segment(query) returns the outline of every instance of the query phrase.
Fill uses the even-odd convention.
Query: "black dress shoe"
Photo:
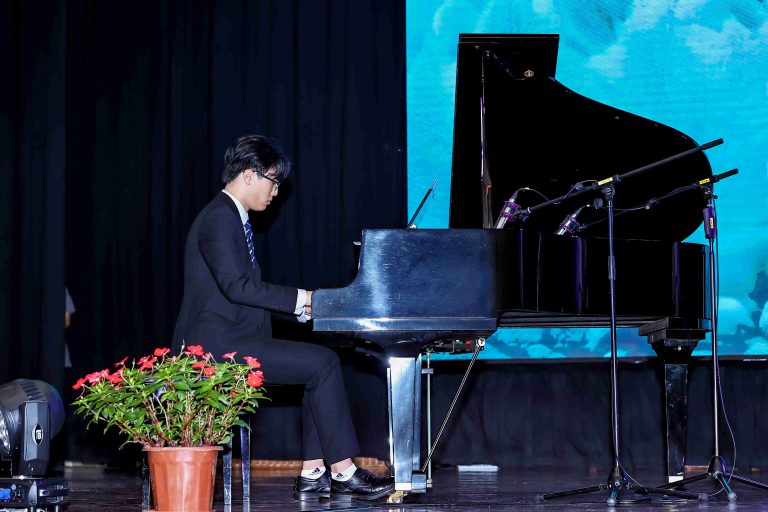
[[[293,497],[296,500],[305,500],[326,499],[330,498],[331,485],[330,478],[330,472],[326,471],[318,479],[312,479],[300,476],[296,478],[294,486]]]
[[[338,481],[332,478],[331,485],[331,491],[333,499],[342,498],[349,498],[363,500],[376,500],[386,496],[394,492],[394,482],[392,477],[378,477],[366,470],[358,467],[352,477],[346,481]]]

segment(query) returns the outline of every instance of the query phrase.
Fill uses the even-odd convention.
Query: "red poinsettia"
[[[202,346],[200,345],[192,345],[188,347],[187,346],[186,354],[202,357],[204,355],[204,351]]]
[[[247,385],[251,387],[261,387],[264,381],[263,377],[263,373],[260,371],[253,371],[248,374]]]
[[[127,365],[127,357],[114,364],[114,374],[107,369],[91,373],[77,380],[72,387],[81,391],[81,396],[73,403],[78,407],[77,412],[86,415],[96,422],[103,422],[108,427],[114,426],[127,435],[130,441],[149,446],[207,446],[229,442],[231,435],[231,426],[243,423],[238,419],[241,415],[252,412],[264,396],[262,387],[264,380],[260,362],[251,356],[243,357],[247,364],[240,364],[234,359],[236,352],[224,354],[225,362],[219,362],[199,344],[182,348],[180,355],[168,357],[170,349],[161,347]]]
[[[156,356],[149,358],[143,358],[139,362],[141,363],[140,368],[140,370],[144,370],[151,369],[153,365],[157,360]]]
[[[252,367],[257,369],[261,367],[261,363],[255,358],[249,356],[245,356],[243,359],[245,360],[248,365]]]
[[[106,375],[105,378],[114,384],[119,384],[123,380],[120,372],[109,375]]]

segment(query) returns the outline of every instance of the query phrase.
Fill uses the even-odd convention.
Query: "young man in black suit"
[[[184,275],[184,295],[173,338],[174,349],[199,343],[216,356],[235,351],[240,356],[254,356],[260,361],[268,384],[304,384],[305,388],[302,413],[303,427],[303,468],[295,483],[294,499],[341,497],[374,500],[389,495],[394,489],[392,478],[378,478],[362,468],[356,468],[351,458],[360,453],[347,402],[338,357],[327,347],[272,338],[271,311],[296,315],[301,322],[311,317],[311,291],[264,282],[254,254],[251,225],[248,220],[248,211],[264,211],[277,195],[280,183],[289,173],[290,165],[286,157],[265,137],[250,135],[238,139],[226,150],[222,180],[226,186],[199,214],[190,229],[185,250]],[[324,460],[330,464],[331,476],[326,470]]]

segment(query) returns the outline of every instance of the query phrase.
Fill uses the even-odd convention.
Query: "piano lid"
[[[558,35],[488,35],[460,34],[458,48],[450,216],[450,228],[482,228],[481,146],[480,139],[481,60],[485,53],[485,94],[488,168],[492,183],[492,207],[494,219],[512,193],[523,187],[533,188],[550,199],[566,194],[573,185],[583,180],[598,180],[627,172],[697,146],[691,138],[670,127],[600,103],[571,91],[555,80]],[[683,240],[701,224],[705,200],[699,191],[693,190],[673,197],[648,209],[628,212],[616,216],[615,237],[624,239]],[[615,206],[617,211],[637,207],[676,188],[712,176],[711,165],[701,151],[616,184]],[[535,212],[524,222],[517,220],[512,226],[553,234],[566,215],[602,196],[595,190]],[[606,210],[589,207],[580,212],[579,221],[586,224],[605,218]],[[534,192],[524,191],[518,195],[517,202],[524,207],[542,203],[544,199]],[[582,237],[603,237],[607,235],[607,222],[599,222],[578,235]]]

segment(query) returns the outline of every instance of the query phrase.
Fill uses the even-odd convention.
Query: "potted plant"
[[[264,398],[263,377],[258,360],[244,356],[245,364],[237,363],[234,352],[222,355],[224,362],[219,362],[199,344],[182,348],[180,355],[169,356],[169,348],[156,348],[153,353],[126,365],[127,357],[116,363],[113,369],[106,369],[86,375],[75,383],[73,388],[82,392],[74,404],[77,412],[89,418],[89,424],[105,424],[105,432],[113,426],[128,437],[127,443],[139,443],[147,453],[155,506],[158,511],[211,511],[218,450],[231,439],[233,425],[248,427],[239,416],[255,411],[259,399]]]

